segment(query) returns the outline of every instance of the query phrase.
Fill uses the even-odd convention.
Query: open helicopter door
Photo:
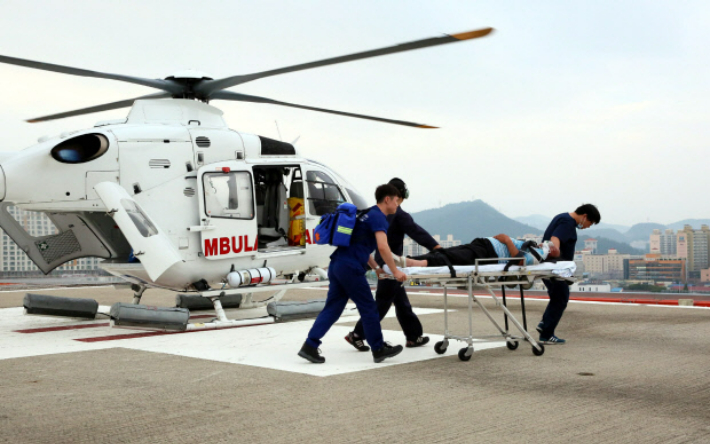
[[[197,227],[191,227],[190,231],[201,231],[202,252],[207,259],[223,259],[255,255],[258,249],[257,226],[255,215],[253,179],[251,170],[235,160],[215,163],[199,168],[197,173],[200,217],[202,224]]]
[[[182,258],[166,234],[151,220],[147,214],[129,194],[124,188],[114,182],[103,182],[95,185],[95,190],[108,209],[110,214],[133,249],[133,254],[141,263],[152,280],[156,281],[164,272],[177,263],[181,262]]]

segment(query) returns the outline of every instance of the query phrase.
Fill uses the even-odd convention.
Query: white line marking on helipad
[[[141,331],[103,327],[76,329],[66,329],[28,334],[16,331],[42,328],[63,327],[97,321],[82,321],[77,319],[42,316],[26,316],[22,307],[0,309],[0,360],[114,348],[122,348],[166,354],[301,373],[320,377],[373,369],[455,355],[465,343],[451,340],[447,353],[438,356],[433,349],[433,344],[443,339],[441,335],[430,335],[431,341],[429,345],[417,348],[407,348],[399,355],[379,364],[373,362],[371,353],[357,351],[343,339],[352,327],[343,326],[338,323],[357,321],[357,310],[347,309],[323,340],[321,348],[326,359],[326,364],[313,364],[302,359],[297,354],[313,323],[313,319],[233,329],[217,330],[178,334],[171,334],[111,341],[83,342],[76,340],[104,335],[123,335],[127,333]],[[383,332],[386,341],[404,345],[404,337],[401,331],[387,331]],[[488,343],[474,344],[475,351],[506,346],[503,341]],[[416,314],[421,315],[442,313],[439,309],[414,308]],[[394,317],[393,311],[387,317]]]

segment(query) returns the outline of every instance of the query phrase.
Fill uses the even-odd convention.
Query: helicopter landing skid
[[[210,322],[204,323],[188,323],[185,327],[185,331],[209,330],[213,329],[232,328],[256,325],[269,324],[276,322],[276,318],[272,316],[268,315],[255,318],[239,319],[228,319],[226,314],[222,306],[220,299],[226,296],[241,294],[243,299],[238,309],[249,309],[265,307],[268,303],[278,301],[283,298],[288,290],[300,288],[328,285],[329,281],[318,281],[316,282],[281,284],[239,288],[234,289],[199,292],[199,295],[212,301],[217,317]],[[273,291],[275,287],[279,287],[278,292],[268,299],[260,301],[252,301],[253,293],[269,291]]]

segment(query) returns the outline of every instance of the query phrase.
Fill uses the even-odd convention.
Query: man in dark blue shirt
[[[331,256],[331,261],[328,268],[329,290],[324,308],[317,317],[298,355],[314,363],[324,363],[325,359],[320,353],[321,340],[341,315],[349,298],[354,302],[362,318],[365,333],[372,348],[373,359],[377,364],[387,358],[395,356],[403,350],[402,346],[391,346],[383,341],[378,310],[365,275],[371,252],[377,248],[386,264],[396,270],[393,256],[387,244],[387,236],[388,224],[386,216],[395,213],[398,207],[399,191],[393,186],[387,184],[377,187],[375,194],[377,204],[369,209],[366,213],[360,214],[353,230],[349,246],[337,248]],[[400,270],[394,277],[400,283],[407,278]]]
[[[591,204],[583,204],[573,212],[560,214],[554,217],[547,228],[543,236],[543,241],[549,240],[560,249],[560,260],[567,261],[573,261],[577,236],[576,229],[586,229],[600,222],[601,216],[597,208]],[[555,330],[565,310],[569,300],[569,285],[564,281],[548,280],[543,281],[548,290],[549,302],[541,321],[536,328],[540,335],[540,342],[547,344],[564,344],[566,341],[555,336]]]
[[[393,303],[396,311],[396,315],[405,336],[407,347],[415,347],[423,345],[429,342],[429,337],[423,336],[423,329],[421,323],[413,310],[404,287],[398,282],[388,279],[378,280],[376,299],[380,320],[384,318]],[[398,207],[396,213],[387,217],[389,228],[387,234],[387,240],[390,250],[396,255],[401,256],[403,252],[404,235],[408,236],[421,245],[430,250],[441,248],[437,241],[424,229],[414,222],[410,214]],[[369,347],[363,344],[363,339],[369,338],[364,331],[362,319],[356,325],[354,331],[349,333],[344,339],[360,351],[368,351]],[[409,191],[403,181],[398,178],[394,178],[388,183],[398,189],[401,196],[399,204],[409,196]],[[375,265],[379,275],[384,261],[378,251],[375,256]]]

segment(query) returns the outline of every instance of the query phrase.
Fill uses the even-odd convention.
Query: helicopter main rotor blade
[[[211,95],[211,99],[225,100],[246,102],[272,104],[302,109],[315,111],[345,116],[370,120],[405,126],[421,128],[433,129],[438,127],[431,126],[423,124],[377,117],[339,111],[320,108],[278,101],[262,97],[249,95],[228,91],[217,91]]]
[[[150,79],[109,73],[105,73],[77,68],[11,57],[0,55],[0,63],[4,63],[42,70],[55,72],[79,76],[106,79],[122,81],[126,82],[159,89],[176,94],[183,92],[183,87],[177,83],[161,79]]]
[[[494,28],[485,28],[483,29],[414,41],[383,48],[342,56],[262,72],[244,75],[239,75],[216,80],[205,80],[194,88],[203,95],[208,97],[216,91],[259,79],[286,73],[310,69],[318,67],[342,63],[417,49],[484,37],[492,32]]]
[[[148,99],[169,98],[173,96],[168,93],[157,93],[155,94],[147,95],[121,101],[114,102],[90,107],[51,115],[30,119],[26,121],[30,123],[34,123],[81,115],[127,107],[132,106],[135,100]]]

